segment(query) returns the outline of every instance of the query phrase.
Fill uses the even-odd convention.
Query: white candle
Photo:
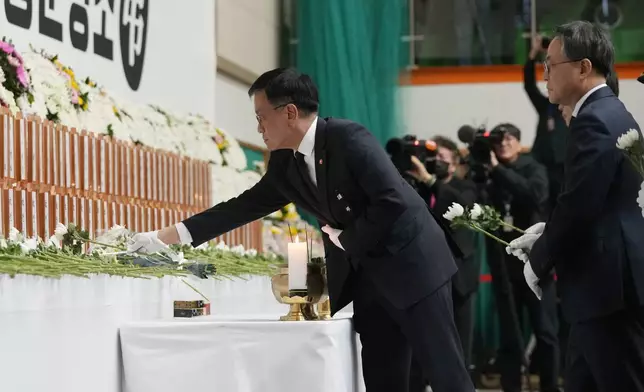
[[[288,243],[288,260],[289,282],[289,290],[305,290],[307,287],[306,282],[308,258],[307,255],[307,246],[306,242],[296,242],[292,243]]]

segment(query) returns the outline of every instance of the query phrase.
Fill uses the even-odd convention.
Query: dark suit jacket
[[[638,125],[619,99],[605,86],[593,93],[584,103],[577,117],[572,119],[565,163],[565,180],[563,189],[543,234],[534,245],[530,254],[530,263],[538,277],[544,278],[554,266],[559,279],[558,284],[564,314],[572,323],[610,314],[630,304],[642,304],[644,297],[644,219],[636,201],[642,180],[637,172],[616,146],[617,138],[630,129],[639,129]]]
[[[317,193],[311,192],[301,176],[292,150],[279,150],[272,152],[266,174],[255,186],[237,197],[213,207],[184,221],[193,238],[195,246],[230,230],[265,216],[291,202],[315,215],[321,226],[326,225],[343,230],[340,239],[345,251],[332,244],[324,234],[331,307],[334,313],[351,302],[353,293],[350,282],[355,270],[360,270],[372,280],[378,290],[396,307],[405,308],[430,294],[447,282],[456,271],[452,251],[458,252],[458,248],[430,213],[425,203],[402,178],[377,140],[360,124],[340,119],[318,119],[315,141],[315,153]]]

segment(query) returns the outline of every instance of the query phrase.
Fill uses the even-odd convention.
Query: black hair
[[[604,77],[608,77],[613,69],[615,55],[614,54],[614,48],[606,30],[599,26],[586,21],[576,21],[558,26],[555,30],[555,37],[561,39],[563,53],[569,60],[576,61],[587,59],[591,62],[593,69]]]
[[[269,102],[275,106],[293,104],[303,113],[306,115],[318,112],[319,105],[318,94],[318,89],[310,76],[302,73],[293,68],[278,68],[266,72],[257,78],[248,91],[248,95],[252,96],[259,91],[263,91],[266,95]]]
[[[509,123],[501,123],[494,127],[491,131],[491,133],[499,132],[507,133],[515,137],[516,139],[520,141],[521,139],[521,131],[518,127],[513,124]]]
[[[449,150],[453,153],[453,160],[458,162],[461,157],[460,151],[457,144],[451,139],[447,137],[438,135],[432,139],[436,144],[439,147],[445,148]]]

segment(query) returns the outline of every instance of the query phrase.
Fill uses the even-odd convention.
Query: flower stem
[[[204,298],[207,302],[210,302],[210,300],[202,293],[196,288],[183,279],[181,279],[184,284],[185,284],[193,290],[198,294]]]
[[[521,229],[502,220],[499,220],[500,224],[509,228],[522,234],[525,234],[525,231]]]
[[[509,243],[488,232],[484,230],[478,226],[471,223],[470,227],[474,229],[474,230],[482,233],[490,238],[495,240],[500,243],[506,245],[504,246],[509,246]]]

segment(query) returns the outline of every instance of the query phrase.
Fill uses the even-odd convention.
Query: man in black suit
[[[616,146],[617,138],[630,129],[639,130],[639,126],[604,81],[613,68],[614,50],[605,30],[586,22],[575,22],[557,27],[555,38],[549,46],[545,64],[550,102],[573,108],[565,164],[565,179],[562,192],[546,225],[541,224],[510,244],[509,250],[525,261],[524,272],[526,280],[536,294],[540,295],[539,279],[546,277],[554,267],[556,271],[564,315],[571,324],[565,385],[565,392],[612,391],[644,391],[644,240],[644,220],[636,201],[641,181],[639,174]]]
[[[457,272],[452,253],[459,249],[430,213],[426,204],[402,178],[377,140],[362,125],[346,120],[318,118],[318,91],[311,78],[292,69],[276,69],[262,74],[250,88],[249,95],[253,97],[259,131],[271,153],[267,173],[256,185],[239,196],[158,232],[136,234],[129,249],[153,253],[169,244],[183,243],[195,246],[240,226],[261,218],[291,202],[315,215],[323,228],[331,305],[334,314],[353,300],[354,306],[354,325],[361,338],[364,378],[368,391],[407,391],[412,350],[435,391],[474,391],[463,360],[459,339],[453,320],[450,279]]]

